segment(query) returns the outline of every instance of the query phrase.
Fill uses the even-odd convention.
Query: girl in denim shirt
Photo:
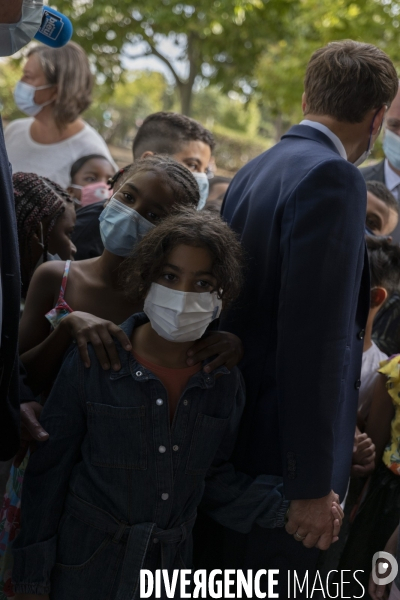
[[[15,543],[13,581],[18,600],[129,600],[139,597],[139,569],[178,569],[191,567],[191,532],[196,516],[196,509],[203,495],[210,514],[225,525],[247,532],[254,523],[267,527],[282,526],[288,503],[283,499],[281,478],[263,476],[256,486],[249,476],[235,473],[229,462],[244,403],[243,383],[239,370],[221,367],[208,374],[199,365],[187,367],[187,348],[202,336],[209,323],[219,316],[222,306],[236,299],[241,281],[241,249],[235,236],[219,216],[188,210],[167,218],[144,237],[125,264],[124,286],[133,304],[144,299],[144,313],[134,314],[121,326],[133,345],[130,352],[117,343],[122,368],[118,371],[104,371],[94,358],[93,348],[89,346],[91,367],[85,369],[76,347],[67,355],[42,414],[42,424],[51,435],[32,456],[25,478],[22,502],[22,530]]]

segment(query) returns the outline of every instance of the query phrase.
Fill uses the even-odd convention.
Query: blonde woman
[[[93,81],[88,59],[84,51],[78,44],[71,42],[61,48],[52,48],[44,46],[36,46],[29,52],[21,80],[17,84],[14,93],[15,103],[29,118],[18,119],[9,124],[5,131],[5,138],[8,155],[14,171],[31,172],[48,178],[65,188],[68,186],[70,169],[73,163],[82,156],[95,153],[104,155],[117,168],[102,137],[79,116],[90,106]]]

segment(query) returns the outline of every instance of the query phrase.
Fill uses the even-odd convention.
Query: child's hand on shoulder
[[[111,322],[81,311],[75,311],[63,318],[60,324],[76,342],[80,356],[86,367],[90,367],[90,360],[87,347],[88,343],[92,344],[96,355],[103,369],[107,370],[111,367],[117,372],[121,367],[119,356],[113,338],[117,339],[125,350],[130,351],[132,347],[129,339],[122,329],[118,326]]]
[[[216,357],[203,369],[207,372],[211,372],[219,367],[224,366],[230,370],[239,363],[243,356],[243,348],[241,340],[235,335],[229,332],[219,331],[210,331],[205,334],[202,339],[196,341],[188,351],[188,357],[187,364],[190,366],[212,357]]]

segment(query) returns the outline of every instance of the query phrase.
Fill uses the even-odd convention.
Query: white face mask
[[[217,292],[206,292],[202,293],[177,291],[153,282],[144,302],[144,312],[148,317],[152,327],[160,336],[169,341],[182,342],[194,341],[201,338],[210,323],[220,315],[222,304],[222,300],[218,298]]]
[[[20,110],[29,116],[36,116],[42,109],[44,107],[52,103],[53,99],[41,105],[35,103],[34,98],[36,91],[37,91],[53,87],[52,84],[45,85],[36,87],[25,82],[19,81],[14,90],[14,99],[17,106]]]
[[[196,210],[202,210],[206,203],[209,193],[209,181],[207,175],[203,173],[192,172],[192,174],[196,180],[199,188],[200,194],[200,199]]]
[[[370,129],[370,134],[367,148],[355,162],[353,162],[354,166],[359,167],[364,161],[368,159],[368,158],[372,152],[373,148],[373,145],[371,145],[372,137],[372,132],[374,121],[380,109],[375,113],[375,114],[372,121]],[[382,128],[383,122],[382,120],[378,134],[378,136]]]

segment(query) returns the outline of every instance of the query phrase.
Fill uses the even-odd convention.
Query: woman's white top
[[[84,121],[84,127],[81,131],[69,138],[60,142],[51,144],[43,144],[35,142],[30,135],[30,129],[35,118],[25,118],[12,121],[6,128],[4,132],[7,152],[14,173],[18,172],[35,173],[44,176],[65,188],[70,184],[70,170],[75,161],[82,157],[93,154],[101,155],[108,159],[117,171],[118,167],[112,158],[104,139],[90,126]]]

